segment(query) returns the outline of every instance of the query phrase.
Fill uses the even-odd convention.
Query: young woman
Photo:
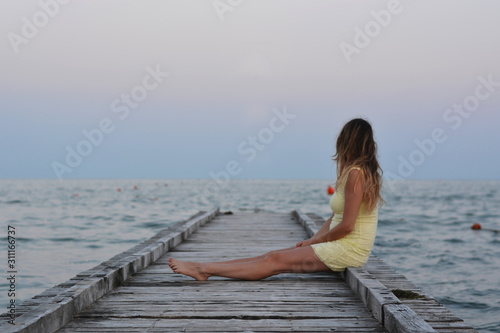
[[[269,252],[257,257],[218,262],[199,263],[170,259],[170,266],[174,272],[190,276],[201,281],[206,280],[211,276],[218,276],[248,280],[258,280],[282,273],[300,273],[332,270],[341,271],[348,267],[359,267],[366,263],[374,243],[378,218],[378,208],[383,202],[380,192],[381,186],[382,171],[377,160],[377,145],[374,140],[371,125],[364,119],[354,119],[345,124],[338,137],[334,159],[337,164],[337,176],[336,191],[329,202],[334,213],[313,237],[300,242],[294,247]]]

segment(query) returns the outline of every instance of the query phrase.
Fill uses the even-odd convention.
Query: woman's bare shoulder
[[[361,170],[362,169],[352,168],[349,172],[347,178],[346,185],[346,189],[348,188],[353,189],[358,186],[363,186],[363,174]]]

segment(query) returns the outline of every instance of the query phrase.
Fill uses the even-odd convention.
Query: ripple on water
[[[90,245],[86,245],[85,247],[91,249],[99,249],[104,247],[102,245],[94,244],[88,244]]]
[[[490,309],[490,306],[486,303],[475,301],[464,301],[464,299],[460,298],[460,299],[455,297],[451,295],[447,295],[436,299],[441,303],[445,305],[456,306],[457,306],[461,308],[470,309],[485,310]]]
[[[138,244],[140,243],[144,240],[130,239],[123,239],[119,240],[113,239],[111,239],[107,241],[107,243],[112,244],[129,244],[127,243]]]
[[[130,222],[135,221],[136,217],[131,215],[124,215],[121,219],[121,221],[126,222]]]
[[[401,218],[397,219],[387,219],[381,218],[378,220],[378,224],[381,225],[391,225],[398,224],[405,221]]]
[[[498,289],[486,288],[488,289],[481,290],[477,290],[477,288],[475,287],[470,287],[465,290],[466,293],[472,295],[480,297],[485,297],[491,295],[499,294],[500,292]]]
[[[474,325],[474,328],[478,330],[479,332],[484,333],[498,333],[498,329],[500,326],[500,321],[498,320],[492,320],[483,323]]]
[[[103,220],[105,221],[112,220],[112,217],[106,216],[95,216],[90,219],[92,220]]]
[[[452,239],[444,239],[443,241],[448,243],[455,244],[466,243],[466,241],[462,239],[454,238],[450,238]]]
[[[16,242],[20,243],[25,242],[35,242],[39,239],[35,238],[25,237],[18,237],[20,236],[16,237]]]
[[[67,242],[79,242],[83,240],[81,239],[80,239],[72,237],[59,237],[55,238],[48,238],[48,240],[56,243]]]
[[[440,267],[440,269],[452,267],[457,265],[457,263],[453,260],[452,260],[447,256],[444,258],[440,258],[435,265],[439,267]]]
[[[42,220],[41,218],[33,216],[27,216],[22,219],[25,221],[38,221]]]
[[[377,238],[376,237],[376,241],[377,246],[383,247],[400,248],[410,247],[412,246],[419,247],[421,246],[420,242],[416,239],[397,239],[386,237],[383,238],[381,237]]]
[[[29,203],[28,201],[20,200],[11,200],[3,202],[7,204],[12,204],[12,205],[16,204],[20,204]]]
[[[139,225],[145,228],[155,229],[158,228],[165,228],[169,226],[169,225],[173,223],[166,220],[161,220],[157,221],[154,221],[144,222]]]

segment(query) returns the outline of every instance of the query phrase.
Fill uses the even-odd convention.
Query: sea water
[[[261,210],[276,212],[287,212],[299,208],[305,212],[313,212],[326,218],[331,215],[327,190],[330,180],[129,180],[0,180],[1,248],[0,301],[2,312],[6,312],[10,300],[14,298],[18,304],[74,276],[147,239],[168,226],[185,219],[197,212],[219,206],[222,211]],[[500,234],[484,230],[470,230],[473,223],[479,223],[485,228],[500,229],[500,181],[404,181],[386,181],[384,193],[387,204],[380,210],[377,236],[373,252],[421,288],[481,332],[500,332]],[[10,290],[8,255],[15,258],[15,297],[8,296]],[[8,252],[8,230],[15,230],[15,251]]]

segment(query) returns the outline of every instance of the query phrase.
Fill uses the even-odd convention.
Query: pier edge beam
[[[4,333],[22,333],[55,332],[71,321],[80,312],[106,294],[123,283],[128,277],[145,268],[164,254],[182,242],[202,226],[220,214],[220,209],[217,207],[207,212],[199,212],[187,219],[168,227],[149,239],[119,254],[87,271],[82,272],[73,278],[61,284],[48,289],[41,294],[51,295],[33,308],[15,318],[16,325],[12,325],[6,322],[0,325],[0,330]],[[25,302],[33,301],[32,299]]]
[[[388,289],[373,276],[361,267],[348,267],[341,275],[349,286],[363,302],[373,315],[390,333],[395,332],[401,333],[436,332],[425,320],[404,304]],[[309,237],[313,236],[320,228],[317,223],[299,209],[292,211],[293,216],[301,223],[306,230]]]

